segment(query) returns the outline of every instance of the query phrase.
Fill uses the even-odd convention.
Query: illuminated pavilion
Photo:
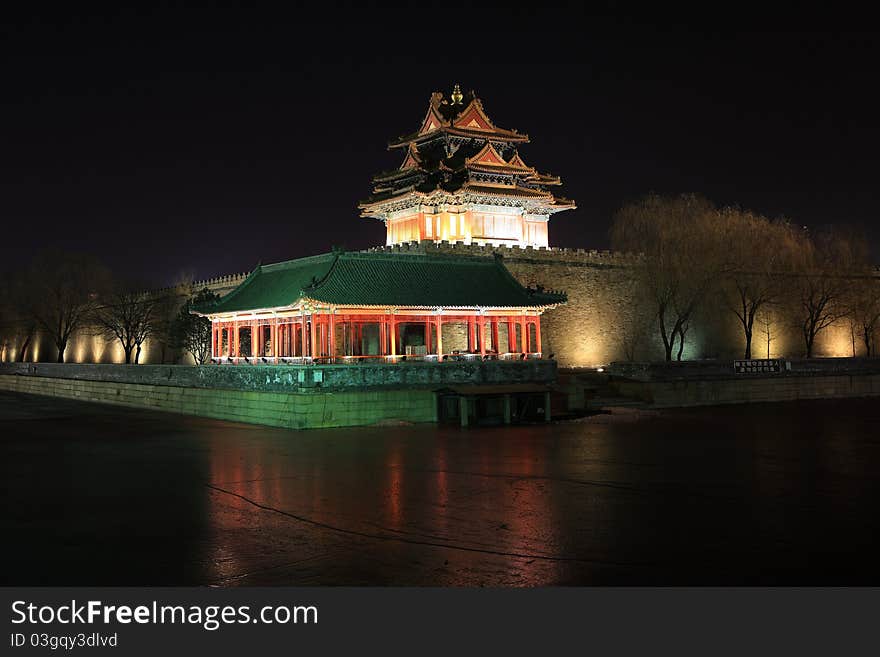
[[[507,270],[499,257],[459,257],[440,254],[336,251],[331,253],[257,267],[240,286],[213,305],[194,310],[212,321],[212,351],[215,362],[317,362],[356,362],[361,359],[400,360],[407,358],[434,360],[490,358],[517,359],[541,357],[540,316],[544,311],[566,301],[564,294],[523,287]]]
[[[519,148],[530,141],[528,135],[496,126],[484,110],[482,102],[472,91],[464,95],[457,85],[449,97],[437,91],[431,96],[427,113],[418,131],[391,141],[389,149],[405,151],[399,168],[373,177],[373,194],[360,204],[362,216],[381,219],[387,227],[386,245],[425,240],[461,242],[468,244],[547,247],[549,216],[575,207],[575,203],[550,191],[562,184],[559,177],[539,172],[523,160]]]

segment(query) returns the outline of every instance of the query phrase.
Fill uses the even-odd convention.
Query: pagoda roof
[[[541,175],[532,167],[527,166],[517,152],[508,161],[502,157],[490,142],[487,142],[477,154],[465,160],[465,164],[468,169],[485,172],[524,176],[529,180],[542,181],[548,177]]]
[[[527,166],[521,157],[518,151],[513,154],[515,155],[507,162],[508,166],[525,170],[533,170],[531,167]]]
[[[408,196],[431,197],[438,193],[456,194],[467,191],[479,197],[478,202],[492,204],[492,194],[504,205],[510,205],[510,199],[523,199],[532,211],[555,212],[575,207],[573,202],[555,198],[549,188],[562,185],[559,177],[543,173],[526,164],[519,152],[519,142],[528,141],[528,136],[500,128],[488,117],[479,98],[472,91],[463,95],[457,87],[448,97],[438,91],[432,94],[428,109],[419,131],[392,144],[393,148],[407,148],[400,167],[374,175],[372,194],[358,205],[363,216],[387,219],[387,212]]]
[[[460,191],[465,191],[480,194],[486,194],[533,199],[540,199],[553,200],[552,193],[539,189],[514,185],[495,184],[486,182],[468,182],[461,186]]]
[[[480,100],[472,90],[456,102],[451,95],[448,99],[442,92],[436,92],[431,95],[427,112],[419,130],[390,142],[388,148],[397,148],[406,146],[412,143],[433,139],[437,133],[466,138],[486,139],[502,142],[529,142],[528,134],[521,134],[514,129],[506,129],[496,126],[486,113]]]
[[[477,154],[465,160],[466,164],[481,164],[491,166],[505,166],[508,164],[489,141],[487,142]]]
[[[295,307],[305,299],[330,305],[376,307],[472,308],[477,307],[508,308],[542,308],[565,302],[566,295],[529,289],[521,285],[504,266],[501,258],[384,252],[336,252],[305,258],[259,266],[234,290],[215,303],[194,309],[198,314],[211,315]]]

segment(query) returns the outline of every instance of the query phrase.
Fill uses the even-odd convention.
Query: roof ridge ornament
[[[463,96],[459,84],[455,84],[451,96],[452,104],[458,105],[462,105]]]

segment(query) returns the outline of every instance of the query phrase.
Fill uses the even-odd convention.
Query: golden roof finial
[[[459,84],[455,84],[453,91],[451,95],[451,99],[453,104],[461,104],[463,98],[463,94],[461,92]]]

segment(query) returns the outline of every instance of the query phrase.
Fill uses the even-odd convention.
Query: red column
[[[508,330],[508,352],[513,352],[516,350],[515,331],[515,324],[512,318],[508,318],[507,322]]]
[[[234,356],[237,357],[239,356],[240,346],[240,327],[239,323],[236,319],[234,322]]]
[[[493,318],[489,321],[491,321],[492,347],[495,352],[498,353],[500,352],[499,345],[499,338],[498,323],[497,318]]]
[[[324,326],[324,318],[321,316],[313,316],[315,343],[313,347],[313,355],[320,358],[324,355],[324,339],[325,335]]]
[[[426,317],[425,324],[425,351],[426,355],[432,352],[432,347],[431,324],[430,317]]]
[[[393,314],[390,320],[390,354],[394,356],[396,355],[397,343],[396,345],[397,331],[397,323]]]
[[[442,315],[438,315],[436,320],[437,324],[437,350],[438,360],[442,359],[443,350],[442,333]]]
[[[301,350],[300,357],[307,357],[308,347],[308,343],[307,326],[306,321],[304,313],[300,318],[300,334]]]
[[[535,319],[536,341],[536,351],[540,353],[542,350],[541,338],[540,321],[540,315],[536,315]]]
[[[335,355],[335,318],[332,310],[331,313],[328,317],[328,347],[329,357],[332,361]]]
[[[309,338],[310,336],[309,355],[314,358],[319,356],[316,344],[316,336],[317,330],[316,321],[316,315],[313,313],[310,317],[310,325]]]
[[[520,317],[521,335],[521,351],[524,353],[528,353],[528,332],[527,328],[526,319],[524,315]]]
[[[468,317],[468,351],[473,353],[476,349],[476,334],[475,317]]]
[[[479,330],[479,339],[481,357],[485,355],[486,347],[486,326],[484,317],[480,316],[478,320]]]

